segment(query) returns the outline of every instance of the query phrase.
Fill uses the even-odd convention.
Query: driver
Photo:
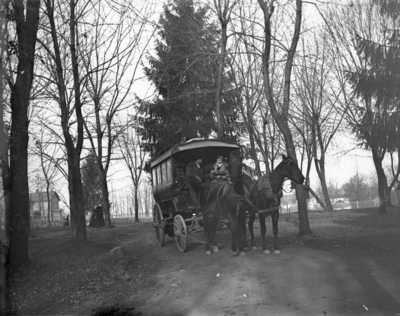
[[[189,189],[194,208],[199,208],[198,194],[201,188],[201,186],[203,179],[203,167],[202,169],[201,165],[203,162],[201,158],[199,158],[195,161],[191,162],[187,165],[186,172],[187,180],[186,185]]]

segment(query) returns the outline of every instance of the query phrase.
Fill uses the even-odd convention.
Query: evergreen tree
[[[217,26],[207,19],[208,10],[204,7],[196,8],[192,0],[174,0],[171,4],[164,6],[164,12],[158,23],[158,39],[156,40],[155,57],[148,54],[147,58],[148,66],[144,68],[146,76],[156,86],[158,94],[151,102],[140,100],[141,124],[139,131],[143,138],[146,150],[152,153],[153,158],[155,153],[168,148],[177,143],[198,137],[208,137],[217,128],[215,115],[216,107],[216,81],[218,53],[218,35]],[[232,90],[228,88],[232,80],[231,73],[225,71],[224,84],[224,91],[222,108],[224,116],[226,134],[235,135],[229,123],[235,119],[233,110],[236,103],[235,95]]]
[[[382,162],[387,152],[399,152],[400,148],[400,109],[398,103],[400,99],[400,32],[399,23],[400,3],[396,0],[371,0],[375,6],[375,10],[380,16],[380,23],[376,25],[378,32],[381,36],[376,41],[372,38],[365,38],[356,33],[358,55],[366,62],[366,67],[354,72],[350,72],[348,76],[356,94],[363,102],[359,104],[356,109],[358,120],[353,126],[353,130],[366,149],[371,149],[378,177],[379,191],[381,202],[380,213],[386,213],[386,204],[390,204],[390,192],[394,184],[394,180],[388,187],[386,175],[382,166]]]

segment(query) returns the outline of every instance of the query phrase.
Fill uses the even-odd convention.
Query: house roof
[[[47,201],[47,193],[45,192],[36,192],[34,193],[30,193],[29,196],[30,201],[32,202]],[[57,193],[53,191],[52,191],[48,193],[50,193],[50,198],[53,199],[54,197],[60,201],[60,199]]]

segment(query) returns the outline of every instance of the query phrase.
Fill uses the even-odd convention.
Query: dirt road
[[[194,234],[195,239],[190,240],[190,250],[184,254],[179,252],[173,239],[166,237],[165,246],[161,248],[157,243],[150,223],[140,225],[142,233],[135,234],[136,238],[127,242],[123,245],[128,255],[132,253],[139,254],[147,262],[158,268],[152,275],[147,286],[132,294],[128,300],[145,316],[164,316],[255,315],[400,315],[400,263],[398,255],[382,254],[374,258],[354,253],[351,246],[344,243],[333,246],[329,251],[314,249],[305,246],[300,242],[292,242],[281,245],[281,255],[264,255],[261,250],[251,251],[244,257],[233,257],[230,253],[228,236],[224,235],[220,240],[220,252],[206,257],[204,246],[200,241],[202,237],[201,233]]]

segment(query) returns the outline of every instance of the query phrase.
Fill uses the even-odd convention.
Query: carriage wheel
[[[165,237],[164,227],[162,221],[163,218],[161,210],[158,204],[155,204],[154,207],[154,220],[156,231],[156,235],[158,242],[161,247],[163,247],[164,243]]]
[[[185,252],[186,251],[187,243],[188,232],[186,224],[182,216],[180,215],[176,215],[174,219],[174,230],[175,240],[178,248],[181,252]]]

